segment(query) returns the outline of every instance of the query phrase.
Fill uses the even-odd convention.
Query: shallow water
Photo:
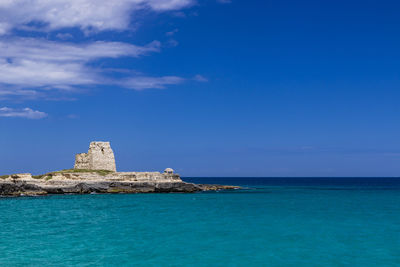
[[[248,188],[243,190],[189,194],[70,195],[41,197],[7,198],[0,199],[0,266],[207,266],[400,266],[400,179],[343,179],[309,179],[219,178],[191,179],[187,181],[197,182],[242,185]]]

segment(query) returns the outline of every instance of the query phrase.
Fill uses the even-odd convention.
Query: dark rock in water
[[[197,187],[199,187],[201,191],[211,191],[226,190],[241,189],[241,187],[239,186],[224,185],[208,184],[198,184]]]
[[[33,184],[28,184],[25,182],[20,182],[18,181],[14,183],[0,183],[0,195],[13,196],[18,196],[22,194],[25,195],[42,195],[47,194],[47,192],[43,190],[38,186]]]

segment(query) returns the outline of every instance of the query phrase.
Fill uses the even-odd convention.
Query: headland
[[[0,196],[33,196],[53,194],[79,194],[102,193],[163,193],[174,192],[191,193],[201,191],[219,190],[228,189],[236,189],[240,187],[234,186],[197,184],[183,182],[179,174],[174,173],[174,169],[166,168],[164,172],[117,172],[114,154],[109,142],[91,142],[88,153],[76,154],[74,169],[50,172],[42,175],[35,176],[28,173],[5,175],[0,176]]]

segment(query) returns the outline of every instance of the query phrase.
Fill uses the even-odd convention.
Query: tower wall
[[[116,171],[116,166],[114,154],[112,150],[109,142],[91,142],[90,147],[88,152],[89,162],[91,169],[98,170],[105,170]]]
[[[77,154],[75,158],[75,162],[74,169],[90,169],[90,167],[88,155],[87,153],[79,153],[81,154]]]
[[[109,142],[91,142],[88,153],[77,154],[75,162],[75,169],[82,169],[101,170],[105,170],[116,171],[116,167],[114,154],[112,150]]]

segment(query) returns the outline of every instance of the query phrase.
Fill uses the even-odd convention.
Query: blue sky
[[[90,140],[111,141],[117,160],[117,168],[122,171],[162,170],[171,166],[184,176],[400,176],[399,73],[400,52],[399,15],[400,4],[395,1],[308,1],[126,0],[116,1],[72,0],[42,1],[0,1],[0,173],[30,172],[37,173],[72,167],[75,153],[87,151]]]

